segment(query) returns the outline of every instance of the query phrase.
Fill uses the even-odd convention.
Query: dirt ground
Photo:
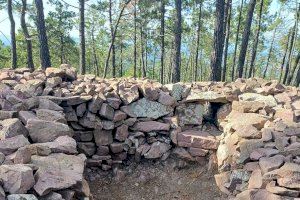
[[[117,175],[113,175],[113,172],[106,172],[88,169],[87,178],[89,182],[92,195],[95,200],[171,200],[175,199],[182,200],[220,200],[227,199],[218,189],[215,183],[213,175],[214,173],[207,170],[207,166],[201,166],[198,164],[190,164],[186,166],[180,161],[170,158],[166,161],[162,162],[145,161],[138,164],[132,164],[128,166],[122,171],[118,171]]]

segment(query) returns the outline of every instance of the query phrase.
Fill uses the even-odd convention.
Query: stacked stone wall
[[[91,75],[79,76],[69,65],[62,65],[61,68],[48,68],[45,72],[39,71],[30,72],[26,69],[8,70],[0,70],[0,162],[0,176],[2,183],[0,190],[0,198],[19,199],[25,195],[25,199],[54,199],[67,199],[89,197],[90,193],[87,181],[84,179],[83,172],[86,167],[107,170],[133,162],[141,162],[145,159],[165,161],[169,156],[189,162],[202,163],[208,160],[211,166],[214,162],[220,171],[215,177],[219,189],[231,197],[256,199],[267,198],[292,198],[299,197],[300,150],[300,130],[298,122],[300,114],[300,97],[298,88],[284,86],[275,81],[268,81],[261,79],[240,79],[231,83],[204,82],[188,84],[182,83],[163,85],[147,79],[135,80],[130,78],[110,79],[102,79]]]

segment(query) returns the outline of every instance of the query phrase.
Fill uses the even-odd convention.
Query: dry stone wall
[[[163,85],[151,80],[117,79],[101,79],[92,75],[78,76],[73,68],[63,64],[60,68],[49,68],[44,72],[39,70],[31,72],[26,69],[9,70],[5,69],[0,71],[0,179],[2,180],[0,188],[0,199],[60,199],[89,198],[90,193],[88,184],[83,175],[85,168],[98,168],[105,170],[130,162],[141,162],[145,159],[165,160],[170,156],[190,162],[204,162],[208,160],[218,166],[219,172],[215,177],[218,187],[231,198],[244,199],[292,199],[300,196],[300,127],[298,123],[300,112],[300,97],[298,88],[284,86],[275,81],[267,81],[260,79],[240,79],[232,83],[223,83],[207,82],[187,84],[182,83]],[[208,122],[214,122],[218,128]]]

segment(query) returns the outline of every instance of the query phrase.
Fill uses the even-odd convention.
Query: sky
[[[2,40],[5,44],[9,44],[10,36],[9,38],[10,32],[10,28],[9,30],[10,25],[6,10],[0,10],[0,40]],[[280,8],[278,1],[279,0],[273,0],[271,5],[270,12],[271,13],[276,13]],[[50,12],[48,11],[54,10],[53,6],[52,6],[46,1],[44,1],[44,7],[45,15],[46,15]],[[20,28],[20,14],[18,13],[14,13],[14,16],[16,24],[16,29]],[[80,37],[77,35],[79,35],[77,27],[75,27],[70,33],[71,37],[76,38]],[[78,0],[64,0],[69,4],[78,7]],[[77,8],[69,7],[69,9],[78,13],[78,12]],[[98,0],[89,0],[87,4],[91,4],[97,1]],[[32,3],[34,1],[32,0],[28,0],[28,3]],[[289,17],[293,18],[293,14],[291,12]],[[236,0],[236,3],[239,3],[239,0]]]

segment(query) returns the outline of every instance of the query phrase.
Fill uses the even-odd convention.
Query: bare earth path
[[[227,199],[218,189],[214,181],[213,172],[207,171],[207,166],[200,166],[196,164],[190,165],[182,169],[177,168],[179,162],[172,159],[168,159],[165,163],[157,163],[145,162],[141,163],[137,166],[131,166],[125,171],[129,170],[129,174],[120,181],[118,181],[113,177],[111,172],[102,172],[97,174],[90,171],[88,176],[91,192],[95,200],[149,200],[147,199],[156,200],[169,200],[173,199],[184,200],[220,200]]]

